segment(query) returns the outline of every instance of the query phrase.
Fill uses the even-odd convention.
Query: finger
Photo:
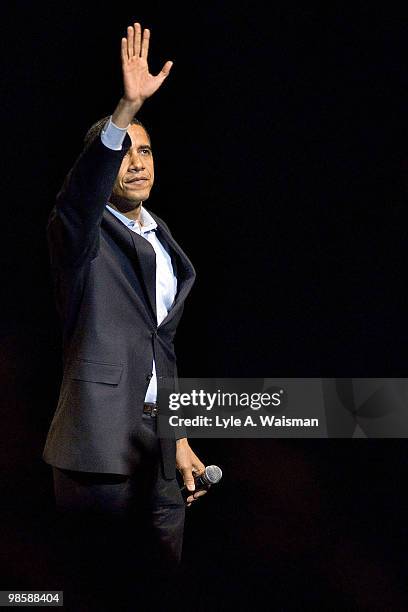
[[[191,503],[195,501],[200,497],[201,497],[207,493],[207,490],[200,490],[196,492],[195,492],[191,495],[188,496],[186,500],[187,503]]]
[[[127,62],[128,58],[128,47],[127,40],[126,38],[122,38],[121,41],[121,54],[122,64],[124,64]]]
[[[145,28],[143,32],[143,35],[141,49],[141,57],[147,60],[148,52],[149,47],[150,33],[149,29]]]
[[[201,497],[207,493],[207,491],[205,490],[200,490],[196,492],[194,492],[193,497],[195,499],[199,499],[197,498]]]
[[[141,26],[139,23],[135,23],[134,26],[135,35],[134,38],[134,55],[137,57],[141,56],[140,55],[141,35]]]
[[[130,59],[133,57],[134,53],[133,51],[134,39],[135,38],[134,33],[132,26],[128,26],[128,36],[127,40],[128,44],[128,58]]]
[[[200,475],[204,473],[205,471],[205,466],[202,462],[197,459],[197,461],[193,462],[193,471],[198,475]]]

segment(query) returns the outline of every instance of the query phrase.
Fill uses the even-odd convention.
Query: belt
[[[158,408],[157,404],[155,403],[144,403],[143,408],[143,413],[146,414],[151,415],[149,416],[155,417],[157,416]]]

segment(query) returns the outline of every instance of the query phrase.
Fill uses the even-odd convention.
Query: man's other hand
[[[195,492],[195,483],[194,478],[204,473],[205,469],[205,465],[198,458],[189,445],[187,438],[183,438],[176,441],[176,466],[182,475],[184,483],[188,491],[191,491],[191,495],[187,497],[186,504],[188,507],[201,496],[205,495],[206,491],[202,490]]]

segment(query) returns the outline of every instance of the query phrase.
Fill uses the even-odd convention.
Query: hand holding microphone
[[[218,483],[222,477],[222,472],[221,468],[215,465],[209,465],[211,466],[206,466],[204,472],[194,477],[195,489],[194,491],[189,490],[185,484],[181,489],[182,495],[187,504],[190,505],[192,501],[205,494],[211,486]]]
[[[221,469],[217,466],[205,466],[193,451],[188,442],[188,438],[182,438],[177,440],[176,449],[176,466],[182,476],[184,485],[181,489],[182,495],[188,507],[198,498],[206,493],[209,487],[217,482],[221,479],[222,473]]]

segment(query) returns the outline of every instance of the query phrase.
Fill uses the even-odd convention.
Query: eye
[[[144,149],[140,149],[140,153],[143,155],[149,156],[151,153],[150,149],[146,148],[142,148]]]

